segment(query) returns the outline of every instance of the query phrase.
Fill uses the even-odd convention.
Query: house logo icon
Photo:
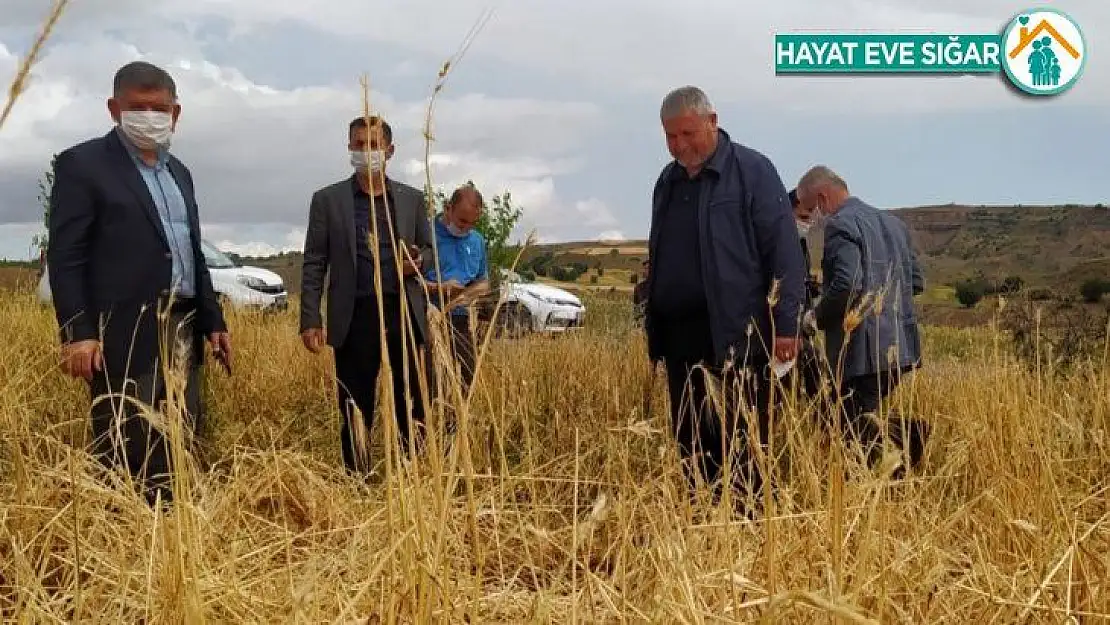
[[[1051,95],[1060,93],[1068,89],[1079,79],[1086,62],[1087,50],[1082,33],[1077,23],[1063,12],[1050,8],[1041,8],[1026,11],[1015,16],[1002,34],[1002,48],[1004,52],[1001,61],[1005,74],[1021,90],[1032,95]]]

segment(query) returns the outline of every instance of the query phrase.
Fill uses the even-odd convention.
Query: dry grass
[[[299,345],[295,316],[229,315],[237,353],[236,377],[207,373],[210,414],[205,462],[183,465],[175,476],[178,501],[167,515],[156,514],[125,485],[101,473],[83,450],[89,402],[82,385],[59,374],[52,314],[27,289],[0,293],[0,331],[8,343],[0,356],[0,616],[15,622],[506,622],[1035,622],[1090,621],[1110,615],[1110,377],[1105,362],[1061,376],[1016,366],[998,347],[999,339],[987,331],[932,331],[927,335],[930,366],[898,394],[898,408],[931,419],[936,432],[925,474],[895,485],[848,462],[817,426],[812,412],[792,401],[776,418],[776,499],[759,522],[740,521],[685,498],[659,381],[649,378],[641,340],[626,302],[589,298],[591,329],[569,337],[489,344],[470,405],[447,383],[445,391],[459,413],[459,434],[447,454],[437,437],[427,458],[410,466],[384,462],[380,442],[371,451],[379,469],[370,483],[356,482],[339,471],[338,424],[330,359],[310,357]],[[23,89],[19,72],[6,111]],[[62,12],[58,2],[41,40]]]
[[[210,467],[182,471],[192,493],[165,516],[156,516],[136,494],[98,474],[83,449],[88,401],[83,386],[58,372],[51,310],[38,305],[29,291],[0,297],[0,332],[8,339],[0,364],[0,616],[19,622],[576,622],[830,622],[835,614],[845,622],[1064,622],[1070,614],[1087,623],[1110,612],[1110,481],[1110,375],[1104,367],[1060,379],[1036,376],[1009,361],[987,331],[928,331],[929,367],[897,395],[899,407],[930,419],[937,429],[924,474],[894,485],[848,461],[846,477],[830,470],[831,446],[804,407],[791,407],[777,417],[779,496],[768,518],[751,523],[686,500],[669,431],[664,386],[656,380],[651,414],[641,414],[647,370],[641,335],[631,327],[624,301],[589,298],[593,326],[577,336],[491,343],[475,395],[450,454],[435,453],[404,471],[382,466],[369,486],[342,475],[330,358],[310,356],[299,344],[294,313],[269,317],[246,313],[229,315],[237,351],[236,376],[208,372]],[[372,458],[382,461],[381,428],[375,427]]]

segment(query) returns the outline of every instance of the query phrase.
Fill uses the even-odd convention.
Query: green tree
[[[44,258],[48,243],[48,239],[50,204],[50,199],[52,192],[55,176],[54,172],[57,158],[57,154],[54,154],[50,163],[50,167],[40,179],[38,183],[39,189],[38,198],[43,214],[43,231],[37,234],[32,237],[32,243],[38,250],[40,259]]]
[[[966,308],[972,308],[986,295],[986,285],[977,279],[958,281],[954,286],[956,299],[960,304]]]
[[[1095,278],[1084,281],[1080,287],[1080,293],[1085,302],[1090,303],[1098,303],[1104,294],[1110,291],[1110,281]]]
[[[1002,282],[999,288],[999,292],[1006,294],[1013,294],[1022,290],[1024,286],[1024,280],[1019,276],[1007,276]]]

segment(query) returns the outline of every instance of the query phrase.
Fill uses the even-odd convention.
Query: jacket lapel
[[[349,179],[337,187],[336,206],[340,212],[339,221],[345,231],[344,234],[348,241],[350,253],[350,259],[352,266],[357,266],[357,246],[354,216],[354,199],[352,186],[352,181]]]
[[[395,204],[392,208],[395,221],[396,235],[399,240],[403,240],[407,244],[414,244],[415,232],[415,211],[419,208],[414,206],[412,200],[407,194],[397,193],[391,193]]]
[[[130,154],[115,130],[112,130],[106,138],[111,151],[115,156],[115,166],[124,183],[132,192],[142,206],[144,211],[151,223],[155,228],[164,244],[169,247],[168,238],[154,202],[148,188]]]

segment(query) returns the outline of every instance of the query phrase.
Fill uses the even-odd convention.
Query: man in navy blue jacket
[[[105,135],[70,147],[58,155],[50,201],[48,259],[48,275],[62,346],[63,371],[88,382],[92,398],[93,451],[107,467],[124,463],[150,502],[172,500],[170,442],[131,399],[156,406],[167,399],[166,369],[183,368],[186,378],[182,429],[188,441],[199,429],[204,410],[200,389],[200,368],[204,360],[204,339],[210,341],[214,355],[230,370],[230,336],[202,252],[199,216],[193,180],[188,168],[168,151],[180,111],[175,82],[167,72],[146,62],[135,61],[117,71],[108,108],[116,126]]]
[[[655,185],[649,241],[649,303],[645,318],[650,359],[663,362],[667,372],[673,425],[691,488],[697,480],[691,460],[718,498],[726,458],[732,458],[731,485],[756,496],[762,487],[763,477],[751,466],[754,460],[748,443],[733,449],[732,438],[746,443],[749,418],[757,422],[761,445],[768,437],[767,409],[770,403],[770,363],[795,360],[799,347],[798,332],[804,297],[805,268],[788,193],[774,165],[763,154],[734,142],[717,124],[717,116],[704,92],[690,85],[668,93],[661,106],[661,119],[669,151],[675,160],[665,166]],[[739,381],[746,401],[755,411],[733,405],[717,411],[707,398],[707,381],[723,380],[731,392]]]

